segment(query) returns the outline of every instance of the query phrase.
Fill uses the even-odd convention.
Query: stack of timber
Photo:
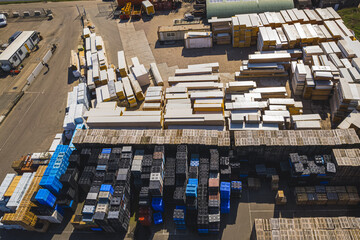
[[[213,73],[215,73],[219,72],[219,63],[217,62],[212,62],[214,63],[210,63],[198,64],[188,65],[188,69],[193,69],[193,68],[197,69],[202,68],[211,68]]]
[[[303,63],[292,62],[291,64],[292,68],[291,66],[292,81],[291,81],[293,89],[294,95],[299,96],[303,94],[306,80],[307,75],[307,71],[306,66],[308,67],[308,66],[303,64]]]
[[[302,10],[298,9],[291,9],[278,12],[268,12],[256,14],[247,14],[237,15],[231,18],[232,36],[233,47],[248,47],[257,43],[259,50],[278,49],[284,49],[297,47],[301,47],[322,42],[332,41],[347,37],[351,40],[355,40],[351,31],[346,27],[338,14],[331,8],[318,9],[313,10],[309,9]]]
[[[110,117],[121,116],[122,114],[125,110],[125,108],[119,107],[118,107],[116,102],[101,102],[103,103],[98,103],[95,107],[90,109],[84,113],[84,119],[87,120],[88,120],[89,117]]]
[[[218,18],[214,17],[207,21],[211,24],[212,29],[213,39],[214,44],[223,45],[231,44],[231,31],[232,33],[231,25],[232,19],[230,18]]]
[[[229,131],[219,131],[202,129],[202,130],[193,129],[171,130],[128,130],[124,129],[120,130],[106,129],[89,129],[85,130],[77,130],[73,139],[73,143],[76,148],[94,147],[103,144],[110,146],[129,145],[168,145],[191,144],[211,146],[219,146],[230,147],[230,135]]]
[[[144,99],[144,95],[141,87],[139,81],[137,81],[135,76],[134,74],[130,74],[129,77],[130,82],[133,90],[135,94],[137,100],[139,101],[143,101]]]
[[[291,55],[288,53],[261,53],[257,54],[249,54],[249,61],[243,61],[243,65],[240,68],[240,72],[235,72],[235,78],[238,79],[246,77],[283,77],[288,76],[286,69],[289,65],[290,67]]]
[[[291,218],[281,218],[259,219],[255,219],[253,239],[257,240],[268,239],[358,239],[360,228],[359,226],[360,218],[356,217],[341,216],[339,217],[313,217]]]
[[[226,83],[225,88],[226,93],[247,92],[251,89],[256,88],[257,86],[255,81],[234,81],[236,82],[232,82]]]
[[[164,98],[163,93],[163,87],[161,86],[150,86],[152,87],[148,87],[145,97],[144,104],[142,109],[145,111],[161,110],[163,103]]]
[[[98,128],[102,129],[106,128],[115,129],[121,129],[125,128],[136,129],[162,129],[162,118],[161,111],[123,111],[121,116],[110,115],[108,116],[89,116],[86,122],[89,128],[94,129]]]
[[[359,57],[351,60],[352,67],[348,68],[340,68],[340,73],[341,77],[339,82],[335,84],[334,93],[330,100],[330,104],[332,120],[334,124],[338,124],[354,110],[360,110],[359,102],[360,100],[360,85],[356,82],[359,75],[358,67],[360,62]]]
[[[266,161],[279,161],[283,160],[288,161],[289,154],[292,152],[309,155],[329,152],[334,148],[354,148],[359,147],[360,141],[354,129],[338,129],[334,130],[304,130],[254,131],[234,131],[234,142],[239,156],[242,155],[246,156],[250,160],[259,161],[259,159]]]
[[[300,130],[311,129],[321,129],[321,118],[319,114],[303,114],[301,115],[292,115],[291,118],[291,123],[295,130],[296,129]]]
[[[339,129],[347,129],[351,128],[355,129],[358,134],[360,134],[360,112],[356,110],[354,110],[336,127]]]

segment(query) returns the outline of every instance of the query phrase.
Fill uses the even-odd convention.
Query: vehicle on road
[[[5,27],[7,24],[7,19],[5,15],[4,14],[0,14],[0,27]]]

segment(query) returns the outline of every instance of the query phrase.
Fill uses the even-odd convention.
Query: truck
[[[16,69],[30,52],[36,47],[40,40],[40,36],[38,32],[34,31],[23,31],[0,55],[0,59],[1,69],[6,72],[8,72],[13,69]]]

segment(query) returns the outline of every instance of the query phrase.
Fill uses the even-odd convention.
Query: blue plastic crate
[[[190,166],[198,167],[199,165],[199,161],[191,161],[190,164]]]
[[[197,197],[197,186],[198,185],[188,184],[186,188],[186,196],[190,196]]]
[[[188,180],[188,184],[196,185],[197,187],[198,183],[198,179],[193,178],[189,178]]]
[[[155,225],[163,223],[163,221],[162,214],[159,212],[153,214],[154,224],[157,224]]]
[[[101,153],[104,154],[110,154],[112,150],[111,148],[103,148]]]
[[[153,207],[154,211],[158,211],[163,212],[164,210],[163,199],[161,198],[153,198],[152,201],[152,209]]]
[[[320,185],[328,185],[329,183],[329,181],[322,181],[321,180]]]
[[[37,193],[35,197],[35,198],[40,204],[45,205],[51,207],[53,207],[56,201],[56,198],[49,190],[45,189],[40,189]]]
[[[106,184],[102,184],[100,188],[100,191],[105,192],[110,192],[111,196],[114,192],[114,190],[112,186],[113,185]]]
[[[231,188],[230,182],[221,182],[220,187],[220,192],[221,198],[225,199],[229,199],[230,198]]]
[[[40,182],[40,186],[44,188],[49,190],[52,194],[57,195],[59,194],[63,186],[59,180],[54,176],[43,176]]]
[[[221,199],[220,209],[221,213],[229,213],[230,211],[230,200],[228,199]]]
[[[193,160],[198,161],[199,161],[200,157],[200,155],[198,154],[191,154],[191,158],[190,156],[191,161],[195,161]]]
[[[209,229],[198,229],[198,232],[201,233],[209,233]]]

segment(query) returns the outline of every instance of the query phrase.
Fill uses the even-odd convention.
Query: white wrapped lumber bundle
[[[132,88],[131,85],[130,81],[128,77],[124,77],[126,78],[122,78],[122,81],[125,93],[128,101],[130,105],[130,107],[134,107],[138,105],[137,104],[135,96]]]
[[[162,86],[164,85],[164,83],[160,73],[157,67],[156,63],[151,63],[150,66],[150,71],[153,77],[154,83],[155,85]]]
[[[320,122],[321,120],[321,118],[319,114],[304,114],[300,115],[292,115],[291,118],[291,122],[294,128],[295,126],[295,124],[300,121],[302,122],[311,121],[316,121]]]
[[[91,69],[90,68],[87,72],[87,78],[86,76],[87,81],[87,85],[90,91],[93,91],[95,88],[95,83],[93,77],[93,70]]]
[[[175,112],[171,113],[168,113],[164,114],[164,127],[168,127],[172,125],[199,125],[218,126],[224,126],[225,122],[224,117],[222,113],[216,114],[190,114],[192,115],[177,114]]]
[[[225,90],[227,92],[240,92],[249,91],[249,89],[255,88],[257,87],[256,82],[252,81],[239,81],[235,82],[232,82],[226,83]]]
[[[160,86],[154,87],[156,86],[153,86],[148,88],[146,93],[145,96],[145,102],[148,103],[162,103],[163,101],[163,88]]]
[[[117,53],[118,59],[118,69],[121,77],[126,77],[128,73],[127,65],[125,57],[124,51],[118,51],[118,55]]]
[[[321,122],[319,121],[297,121],[296,123],[295,121],[294,129],[298,130],[302,130],[321,129]]]
[[[256,88],[252,90],[250,90],[250,93],[260,93],[262,98],[264,99],[273,98],[286,98],[287,96],[286,88],[284,87],[264,87],[262,88]]]
[[[295,71],[293,74],[292,80],[292,84],[294,95],[300,96],[301,95],[302,95],[304,90],[306,78],[306,72],[305,65],[302,63],[297,63],[296,66]]]
[[[117,97],[121,100],[125,99],[126,98],[124,88],[122,81],[118,81],[116,82],[115,83],[115,88]]]
[[[156,129],[162,128],[162,126],[161,115],[157,116],[125,116],[101,117],[96,117],[92,116],[87,118],[87,124],[89,128],[110,128],[114,129],[119,128],[119,129],[128,128],[137,128],[144,129],[151,128],[149,129],[155,128]]]
[[[181,76],[198,75],[211,75],[212,73],[212,68],[192,68],[188,69],[175,69],[175,76]]]
[[[234,123],[229,120],[229,130],[234,131],[241,131],[245,132],[250,131],[269,130],[279,130],[279,128],[278,124],[274,123],[262,123],[264,122],[256,123],[249,123],[245,122],[241,123]]]
[[[194,76],[179,76],[169,77],[168,82],[170,85],[178,83],[189,82],[219,82],[219,76],[217,75],[198,75]]]
[[[90,36],[90,49],[92,54],[93,54],[97,53],[96,44],[96,35],[95,33],[91,33]]]
[[[84,39],[90,38],[90,33],[91,35],[90,29],[88,27],[84,27],[86,28],[83,28],[83,38],[86,38]]]
[[[139,116],[137,117],[146,116],[159,116],[163,113],[160,110],[158,111],[122,111],[121,117],[122,116]]]
[[[161,103],[153,103],[145,102],[142,108],[144,112],[145,111],[154,111],[161,110]]]
[[[223,104],[219,103],[217,103],[201,104],[195,103],[193,108],[195,112],[223,112]]]
[[[241,78],[255,77],[268,77],[272,76],[283,77],[288,75],[283,65],[276,63],[248,63],[248,61],[244,60],[242,66],[240,66],[240,72],[235,72],[235,80],[241,81]]]
[[[265,101],[259,102],[255,102],[248,100],[250,101],[244,102],[237,102],[225,103],[225,109],[228,110],[249,110],[258,109],[262,110],[268,107],[268,103]]]
[[[311,97],[312,91],[315,87],[315,84],[311,70],[309,66],[310,65],[305,65],[306,73],[306,77],[304,90],[303,95],[304,99],[310,99]]]
[[[223,83],[211,82],[184,82],[176,84],[173,86],[179,87],[183,87],[188,89],[189,90],[193,90],[210,89],[221,89],[225,86],[224,85]]]
[[[198,64],[188,65],[188,69],[191,69],[196,68],[194,69],[203,68],[211,68],[213,73],[219,72],[219,63],[217,62],[213,62],[215,63],[210,63]]]
[[[190,93],[190,97],[191,99],[210,98],[223,98],[224,96],[224,92],[222,91],[213,90],[211,91],[197,91]]]
[[[249,63],[266,63],[283,62],[289,62],[291,59],[291,55],[288,53],[278,53],[274,54],[250,54],[249,57]]]
[[[135,94],[137,100],[139,101],[143,101],[144,99],[145,98],[140,85],[138,81],[136,79],[131,73],[129,76],[130,83]]]
[[[96,49],[99,50],[103,49],[103,40],[101,36],[97,36],[96,35],[95,40]]]
[[[257,51],[253,53],[258,54],[270,54],[285,53],[289,53],[292,59],[292,60],[296,60],[302,58],[303,54],[302,50],[300,49],[290,49],[286,50],[281,50],[265,51]]]
[[[148,73],[148,72],[143,64],[139,65],[138,66],[136,62],[136,66],[132,67],[131,70],[135,78],[139,83],[141,87],[144,86],[149,85],[150,83],[150,79]]]

